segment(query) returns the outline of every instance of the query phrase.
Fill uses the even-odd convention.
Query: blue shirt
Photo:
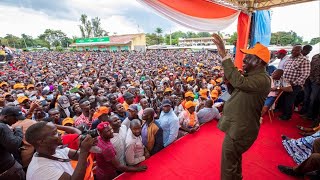
[[[172,109],[167,113],[161,112],[160,117],[157,121],[160,125],[163,131],[163,141],[164,147],[165,147],[172,143],[177,138],[179,129],[179,120],[178,118]]]
[[[205,123],[210,121],[214,119],[215,119],[219,120],[220,118],[221,117],[219,112],[217,108],[215,107],[210,108],[204,107],[204,108],[200,110],[197,114],[199,123]]]

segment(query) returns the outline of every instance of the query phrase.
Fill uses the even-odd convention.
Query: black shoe
[[[279,116],[280,121],[281,120],[283,120],[287,121],[291,119],[290,117],[283,115]]]
[[[300,177],[304,175],[299,173],[298,173],[294,171],[292,167],[285,166],[281,165],[278,165],[278,169],[283,173],[291,176]]]

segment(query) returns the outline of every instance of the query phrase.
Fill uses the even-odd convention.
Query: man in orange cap
[[[92,124],[91,129],[95,129],[101,122],[105,122],[109,120],[109,108],[105,106],[102,106],[98,108],[98,109],[93,115],[92,119],[96,119]]]
[[[185,104],[185,110],[182,112],[180,114],[178,118],[179,118],[180,126],[179,136],[177,137],[180,137],[186,134],[187,133],[193,133],[197,131],[200,128],[197,116],[196,109],[197,103],[196,103],[192,101],[187,101]]]
[[[241,52],[246,55],[243,61],[243,69],[245,73],[243,76],[232,63],[231,57],[227,56],[223,41],[218,35],[214,34],[214,42],[217,46],[219,54],[223,59],[222,64],[226,78],[234,88],[230,98],[225,104],[223,110],[223,115],[219,122],[218,127],[221,130],[226,133],[223,144],[222,149],[221,174],[221,179],[226,180],[242,179],[242,172],[241,168],[242,160],[242,154],[249,149],[257,138],[260,126],[259,119],[260,121],[261,112],[265,99],[270,91],[271,83],[270,77],[267,75],[266,66],[270,59],[270,52],[267,47],[259,43],[257,43],[252,49],[241,49]]]

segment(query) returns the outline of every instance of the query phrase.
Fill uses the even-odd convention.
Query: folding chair
[[[272,122],[272,119],[274,116],[274,112],[273,111],[275,108],[275,106],[281,95],[282,95],[283,91],[281,91],[277,96],[274,102],[268,111],[268,115],[269,115],[270,122]],[[272,114],[272,117],[271,116]]]

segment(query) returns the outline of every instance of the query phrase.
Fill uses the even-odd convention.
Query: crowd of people
[[[224,104],[232,94],[238,93],[236,80],[225,78],[221,57],[217,53],[204,50],[198,52],[174,50],[147,50],[146,52],[130,51],[106,52],[32,52],[12,53],[13,59],[4,64],[0,72],[0,130],[1,138],[0,179],[71,179],[113,179],[123,172],[136,172],[148,170],[146,166],[138,164],[187,134],[196,133],[201,129],[201,124],[214,120],[218,120],[225,114],[234,112],[222,112]],[[263,73],[271,76],[271,89],[261,113],[257,113],[261,119],[256,125],[258,128],[263,121],[262,115],[274,104],[277,95],[281,95],[276,107],[284,113],[279,118],[283,120],[290,120],[294,105],[302,107],[300,112],[302,117],[313,120],[314,129],[299,127],[306,135],[319,132],[319,120],[318,122],[320,75],[320,54],[312,56],[311,67],[307,55],[311,50],[310,46],[293,46],[291,56],[284,50],[277,51],[275,56],[281,60],[279,66],[271,72],[263,69]],[[313,156],[312,152],[316,153],[320,150],[311,146],[317,141],[312,141],[307,155],[298,159],[299,166],[294,168],[279,166],[280,170],[291,175],[299,175],[319,169],[319,156]],[[286,147],[290,147],[289,139],[284,135],[283,142]],[[318,158],[318,164],[306,163],[311,158]],[[298,167],[307,164],[310,169]],[[236,69],[230,64],[229,70]],[[241,101],[233,99],[233,103]],[[304,97],[298,102],[299,96]],[[261,91],[268,91],[268,87]],[[244,71],[242,76],[247,76]],[[290,148],[286,148],[290,154]]]

